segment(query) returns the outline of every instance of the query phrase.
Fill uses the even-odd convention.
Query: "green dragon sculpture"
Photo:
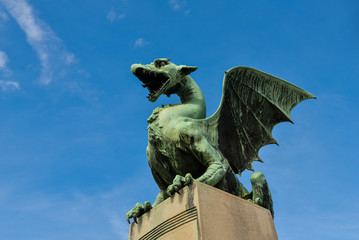
[[[235,67],[225,72],[223,84],[223,96],[218,110],[210,117],[206,119],[206,106],[204,97],[199,87],[189,75],[198,68],[192,66],[176,65],[166,58],[160,58],[147,65],[135,64],[131,66],[131,71],[143,84],[149,91],[148,101],[154,102],[163,94],[167,95],[176,94],[180,97],[181,104],[171,104],[155,109],[148,120],[148,146],[146,150],[149,165],[155,180],[160,190],[152,206],[149,201],[143,204],[137,203],[134,208],[125,215],[128,223],[132,217],[137,224],[137,218],[195,180],[202,182],[253,202],[270,210],[273,216],[273,206],[271,196],[266,179],[262,173],[256,172],[251,176],[252,191],[248,192],[239,181],[236,174],[241,174],[245,169],[252,170],[252,161],[262,161],[258,155],[259,148],[269,144],[277,144],[271,133],[274,126],[278,123],[287,121],[292,122],[290,115],[291,110],[303,100],[316,97],[296,86],[283,80],[249,67]]]

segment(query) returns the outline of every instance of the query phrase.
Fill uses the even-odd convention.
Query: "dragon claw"
[[[193,181],[194,179],[190,173],[187,173],[185,176],[185,177],[178,175],[175,177],[172,184],[168,186],[167,191],[168,196],[172,196],[173,194],[177,193],[181,196],[180,191],[183,187],[190,185]]]
[[[194,179],[190,173],[187,173],[185,177],[185,184],[187,185],[191,184],[194,180]]]
[[[138,224],[137,219],[137,218],[141,216],[145,213],[151,210],[152,208],[152,206],[150,202],[146,201],[143,205],[139,203],[136,204],[134,208],[129,211],[126,215],[126,219],[129,224],[131,223],[130,221],[131,217],[137,225]]]
[[[147,212],[152,209],[152,206],[150,202],[146,201],[143,205],[144,211]]]

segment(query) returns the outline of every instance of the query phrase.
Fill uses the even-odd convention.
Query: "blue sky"
[[[130,65],[134,63],[148,63],[159,57],[170,57],[174,63],[199,66],[192,76],[203,90],[207,103],[208,116],[213,114],[219,105],[224,70],[241,65],[254,67],[291,82],[314,94],[318,99],[304,101],[291,112],[295,125],[284,123],[275,127],[273,134],[280,146],[265,146],[259,153],[265,163],[255,163],[253,168],[266,174],[273,196],[276,228],[280,240],[323,239],[359,239],[359,195],[357,186],[359,115],[357,94],[359,87],[359,3],[353,0],[299,1],[186,1],[178,0],[160,1],[130,0],[89,1],[69,0],[54,1],[36,0],[0,0],[0,232],[0,238],[6,240],[111,239],[127,239],[128,227],[124,215],[136,202],[153,201],[158,190],[147,165],[145,150],[147,143],[146,120],[154,108],[163,104],[179,102],[177,97],[162,97],[155,103],[147,102],[147,92],[130,72]],[[249,188],[249,171],[239,179]]]

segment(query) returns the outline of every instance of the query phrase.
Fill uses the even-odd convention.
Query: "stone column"
[[[131,223],[129,233],[129,240],[200,240],[278,240],[272,217],[268,210],[226,192],[202,183],[195,181],[193,184],[183,189],[177,194],[167,199],[137,220],[139,224]]]

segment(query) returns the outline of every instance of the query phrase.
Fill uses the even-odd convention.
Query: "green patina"
[[[267,181],[262,173],[256,172],[251,176],[252,191],[248,192],[239,181],[236,174],[241,174],[245,169],[252,170],[252,161],[262,161],[258,155],[259,149],[268,144],[276,143],[271,133],[274,126],[278,123],[286,121],[292,122],[290,112],[299,102],[314,96],[300,88],[283,80],[249,67],[236,67],[226,71],[223,83],[223,93],[220,105],[215,114],[206,119],[206,106],[204,97],[201,91],[189,74],[197,69],[196,67],[172,64],[168,58],[161,58],[148,65],[136,64],[131,66],[132,73],[143,82],[143,86],[149,90],[149,101],[154,102],[163,94],[167,95],[176,94],[181,98],[181,104],[169,104],[155,109],[148,120],[148,146],[146,150],[149,165],[155,180],[160,190],[152,206],[148,201],[143,204],[138,203],[126,215],[127,222],[132,217],[136,223],[137,218],[180,190],[194,180],[202,182],[248,200],[270,210],[273,216],[273,204]]]

